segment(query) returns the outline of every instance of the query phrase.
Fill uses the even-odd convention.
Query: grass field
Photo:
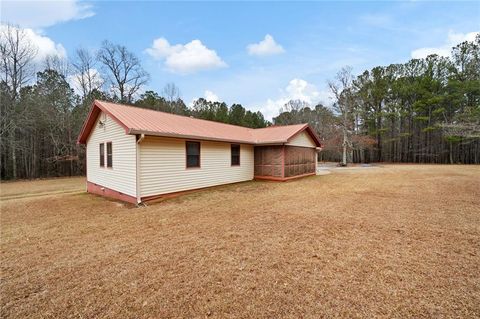
[[[479,318],[480,312],[480,166],[387,165],[381,168],[358,170],[335,170],[330,174],[285,183],[247,182],[195,193],[138,209],[75,190],[82,190],[82,179],[9,183],[2,185],[1,219],[1,318],[107,317],[112,318],[226,318],[413,317],[440,317]],[[46,195],[45,186],[52,193],[68,189],[69,193]]]
[[[85,191],[86,188],[85,183],[85,177],[75,177],[71,178],[44,179],[29,181],[9,182],[1,183],[0,194],[0,199],[4,200],[11,199],[17,199],[21,198],[43,196],[55,194],[74,193]]]

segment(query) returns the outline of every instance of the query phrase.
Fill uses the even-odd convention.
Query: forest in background
[[[161,92],[143,91],[150,78],[137,57],[124,46],[104,41],[95,53],[80,47],[69,60],[52,55],[39,62],[35,59],[38,50],[29,41],[23,30],[13,26],[1,25],[0,36],[0,112],[1,179],[24,179],[85,174],[85,146],[75,144],[76,140],[93,100],[99,99],[188,116],[255,128],[277,125],[308,123],[317,131],[325,146],[319,157],[328,161],[370,162],[377,161],[422,163],[480,163],[480,36],[473,42],[465,42],[453,47],[451,57],[430,56],[425,59],[413,59],[404,64],[374,67],[357,76],[346,66],[328,84],[334,98],[333,105],[311,105],[299,100],[288,102],[270,122],[266,121],[262,113],[247,110],[240,104],[227,105],[223,102],[213,102],[200,98],[188,107],[182,99],[179,88],[173,83],[166,84]]]
[[[324,141],[325,147],[322,153],[323,159],[341,161],[342,147],[346,149],[348,162],[386,162],[472,164],[480,164],[480,35],[477,35],[474,42],[463,42],[452,48],[450,57],[431,55],[424,59],[413,59],[403,64],[392,64],[388,66],[377,66],[357,76],[352,75],[351,68],[347,67],[339,71],[336,77],[327,83],[335,99],[332,109],[319,105],[312,108],[300,101],[290,101],[278,117],[272,119],[274,123],[280,125],[308,122],[314,127]]]

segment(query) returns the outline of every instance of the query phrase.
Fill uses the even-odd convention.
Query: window
[[[200,142],[186,142],[186,166],[187,168],[191,168],[200,167]]]
[[[107,167],[112,167],[112,159],[113,161],[112,156],[113,156],[112,151],[112,142],[107,142]]]
[[[104,167],[105,165],[104,161],[105,157],[105,147],[104,143],[100,143],[102,144],[99,144],[99,149],[100,163],[100,167]]]
[[[232,144],[231,147],[231,164],[232,166],[236,166],[240,165],[240,145],[236,144]]]

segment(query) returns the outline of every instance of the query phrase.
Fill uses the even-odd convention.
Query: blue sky
[[[14,23],[28,29],[39,43],[40,51],[52,52],[71,57],[78,46],[95,50],[104,39],[125,45],[139,57],[152,78],[147,88],[160,92],[166,83],[173,82],[179,87],[187,104],[196,98],[205,96],[212,100],[219,99],[229,104],[240,103],[251,110],[260,110],[269,118],[278,114],[278,109],[291,98],[300,98],[312,104],[319,102],[330,103],[326,82],[343,66],[350,65],[356,74],[374,66],[408,61],[412,56],[420,57],[430,53],[448,54],[449,47],[472,36],[480,30],[480,2],[423,2],[419,1],[401,2],[372,1],[334,2],[175,2],[81,1],[67,0],[46,2],[2,1],[2,22]]]

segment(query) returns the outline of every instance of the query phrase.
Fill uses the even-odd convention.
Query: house
[[[111,197],[136,204],[159,196],[219,185],[258,179],[263,179],[280,181],[316,174],[316,155],[321,146],[320,140],[307,124],[284,126],[274,126],[258,129],[253,129],[232,125],[96,100],[93,104],[78,138],[78,143],[86,145],[87,179],[87,191],[93,193]]]

